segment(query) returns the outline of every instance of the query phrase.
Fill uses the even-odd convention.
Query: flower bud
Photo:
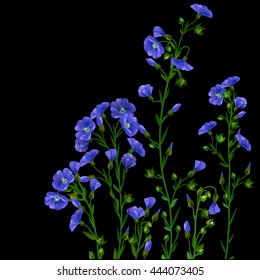
[[[153,149],[156,147],[154,143],[150,143],[149,146],[152,150]]]
[[[167,218],[168,215],[164,210],[161,215],[162,217],[163,218]]]
[[[91,251],[89,251],[89,258],[90,260],[94,260],[95,258],[95,256],[93,252]]]
[[[216,118],[220,121],[224,120],[224,116],[222,115],[220,115]]]
[[[207,219],[206,225],[207,227],[212,228],[215,224],[214,220],[213,219],[209,219],[208,221]]]
[[[156,186],[156,191],[159,193],[161,193],[162,189],[162,187],[158,186]]]
[[[168,44],[165,48],[166,51],[170,53],[171,53],[172,49],[173,48],[169,45]]]
[[[181,227],[178,225],[176,225],[175,230],[177,233],[181,232]]]
[[[166,60],[172,57],[171,56],[169,53],[165,53],[164,56],[164,60]]]
[[[185,20],[181,17],[179,17],[178,22],[180,24],[184,24],[185,22]]]
[[[89,199],[92,200],[93,200],[95,195],[94,196],[94,191],[90,191],[89,195]]]
[[[173,173],[172,172],[171,178],[172,180],[176,180],[178,178],[177,174]]]
[[[204,145],[202,149],[205,151],[208,151],[209,149],[209,148],[206,144],[205,147]]]
[[[164,241],[168,241],[169,239],[169,234],[166,234],[163,238]]]
[[[200,231],[201,234],[203,235],[207,233],[206,229],[203,227],[202,227]]]
[[[106,132],[105,131],[105,126],[104,125],[100,125],[99,127],[99,131],[102,133]]]

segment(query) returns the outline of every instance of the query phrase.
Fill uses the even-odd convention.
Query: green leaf
[[[167,197],[163,195],[162,198],[163,200],[168,201]]]
[[[171,229],[169,227],[165,226],[164,225],[164,229],[167,231],[171,231]]]
[[[113,188],[118,192],[119,192],[119,188],[113,184]]]
[[[112,190],[111,188],[110,192],[110,196],[114,199],[115,199],[115,195],[113,191]]]
[[[227,204],[223,203],[223,206],[228,209],[228,208]]]
[[[166,127],[168,128],[166,128],[164,133],[162,137],[161,143],[163,143],[165,139],[165,137],[166,137],[168,132],[169,126]]]
[[[221,162],[219,162],[220,165],[226,168],[230,167],[229,166],[228,164]]]
[[[229,244],[231,242],[234,236],[234,234],[232,234],[232,235],[229,239]]]
[[[89,232],[83,231],[83,232],[88,238],[92,240],[96,240],[96,237],[92,234]]]
[[[161,121],[158,115],[155,113],[155,119],[158,125],[159,124],[160,126],[161,122]]]
[[[223,251],[226,252],[225,246],[224,245],[222,241],[220,239],[220,243]]]
[[[189,260],[193,259],[192,254],[191,253],[187,251],[187,259]]]
[[[237,211],[237,207],[232,215],[230,222],[231,225],[232,223]]]
[[[170,208],[173,208],[176,204],[178,200],[179,199],[173,199],[170,205]]]

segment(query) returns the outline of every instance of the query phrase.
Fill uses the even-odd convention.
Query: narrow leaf
[[[96,237],[92,234],[89,232],[83,231],[83,232],[88,238],[92,240],[96,240]]]
[[[170,205],[171,209],[172,208],[176,205],[178,199],[173,199]]]

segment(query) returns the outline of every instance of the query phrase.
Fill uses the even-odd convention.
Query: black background
[[[72,206],[60,211],[51,210],[43,204],[46,192],[52,191],[52,176],[58,170],[68,166],[69,161],[78,160],[81,156],[74,148],[75,135],[74,127],[77,121],[88,115],[97,104],[104,101],[110,102],[119,97],[125,97],[137,106],[137,115],[147,129],[151,125],[152,108],[147,99],[139,98],[137,91],[139,86],[146,83],[154,84],[157,91],[160,85],[158,73],[145,62],[147,56],[143,48],[144,38],[152,34],[153,26],[158,25],[178,39],[179,33],[178,16],[191,21],[196,14],[189,6],[195,2],[186,0],[184,1],[161,1],[153,5],[148,1],[125,4],[84,4],[66,3],[16,7],[10,11],[7,51],[8,65],[6,69],[8,88],[4,109],[7,111],[3,119],[2,152],[9,155],[4,161],[1,211],[2,215],[2,243],[6,245],[0,251],[0,259],[88,259],[88,252],[92,245],[82,234],[79,227],[71,234],[68,227],[71,214],[76,210]],[[242,79],[236,84],[237,93],[248,100],[247,113],[241,120],[241,134],[250,140],[253,150],[249,153],[243,149],[237,153],[236,165],[239,171],[251,160],[252,166],[251,177],[255,184],[253,189],[240,188],[236,196],[237,216],[233,229],[235,235],[231,250],[237,259],[258,259],[259,245],[257,240],[259,216],[259,193],[257,179],[257,157],[256,153],[257,139],[257,81],[254,76],[254,61],[257,57],[254,35],[255,29],[252,8],[232,1],[202,1],[213,13],[213,19],[202,17],[201,22],[206,29],[202,37],[191,33],[187,36],[186,42],[191,48],[189,63],[195,67],[193,71],[184,73],[188,86],[181,90],[172,86],[173,95],[171,104],[182,103],[182,107],[173,120],[175,122],[172,134],[174,145],[174,159],[172,166],[178,174],[183,175],[193,168],[194,159],[206,160],[209,167],[214,165],[211,159],[200,148],[209,141],[207,137],[197,135],[198,128],[207,121],[215,118],[217,109],[209,104],[207,95],[210,88],[232,76],[238,76]],[[128,187],[137,199],[135,204],[142,205],[144,196],[156,195],[153,185],[142,177],[143,170],[135,168],[130,170]],[[223,255],[218,253],[218,236],[223,224],[224,216],[219,215],[216,219],[218,227],[212,229],[208,244],[212,251],[205,251],[203,258],[222,259]],[[98,190],[96,195],[102,206],[103,219],[99,225],[110,238],[112,230],[105,215],[109,208],[110,199],[98,198]],[[160,246],[155,239],[150,258],[160,258]],[[185,258],[185,250],[177,249],[176,258]],[[204,178],[201,172],[202,184],[209,184],[212,178]],[[212,175],[215,181],[219,173],[217,169]],[[186,246],[185,240],[181,237],[180,242]],[[142,161],[149,164],[149,158]],[[19,14],[20,8],[25,12]],[[141,179],[136,179],[139,173]]]

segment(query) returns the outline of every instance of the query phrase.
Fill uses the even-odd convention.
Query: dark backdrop
[[[7,73],[11,73],[6,105],[8,113],[3,120],[4,131],[2,136],[6,143],[2,146],[3,154],[10,151],[4,163],[2,194],[2,243],[8,245],[0,250],[1,259],[88,259],[88,251],[93,245],[81,234],[79,226],[72,234],[69,230],[69,219],[75,208],[69,207],[61,211],[53,211],[44,205],[45,192],[52,191],[52,176],[58,170],[68,166],[69,161],[78,160],[81,156],[74,148],[75,135],[74,127],[77,121],[90,114],[91,110],[99,103],[105,101],[111,102],[118,97],[126,97],[136,105],[138,117],[146,127],[150,126],[153,112],[149,112],[149,102],[139,97],[137,91],[139,86],[146,83],[154,84],[157,90],[160,85],[158,73],[145,62],[147,56],[143,48],[144,37],[152,34],[153,27],[158,24],[168,33],[178,35],[178,16],[191,20],[196,13],[189,7],[194,1],[184,1],[161,1],[155,5],[147,1],[141,4],[95,4],[88,5],[65,3],[55,4],[51,3],[26,7],[16,7],[15,14],[10,13],[14,19],[15,25],[9,18],[11,27],[9,56],[10,60]],[[237,218],[234,224],[235,239],[231,247],[236,259],[258,259],[259,246],[257,239],[257,222],[259,218],[259,193],[257,181],[257,135],[256,131],[257,85],[253,71],[254,60],[257,56],[254,38],[251,34],[255,31],[252,9],[233,1],[203,1],[199,3],[209,7],[215,16],[211,19],[205,18],[200,20],[206,29],[202,37],[191,34],[187,35],[187,43],[191,48],[189,63],[194,66],[194,71],[183,73],[189,85],[181,90],[173,88],[176,92],[172,99],[173,104],[182,103],[181,109],[174,120],[176,132],[172,132],[174,144],[173,152],[175,159],[171,165],[181,174],[193,168],[194,159],[203,159],[211,166],[210,158],[200,149],[209,139],[197,136],[197,129],[214,115],[214,108],[209,104],[207,95],[211,87],[231,76],[238,76],[242,79],[235,85],[239,94],[248,100],[247,113],[241,121],[242,134],[251,141],[252,150],[249,154],[242,148],[237,159],[238,168],[252,161],[252,180],[255,181],[254,189],[248,190],[244,188],[239,189],[236,198]],[[144,196],[156,195],[152,184],[144,179],[136,180],[136,173],[142,177],[143,170],[138,168],[130,170],[128,188],[138,197],[135,203],[141,205]],[[101,226],[108,235],[113,231],[105,216],[111,201],[102,197],[102,211],[104,217]],[[212,229],[211,236],[217,235],[211,245],[212,250],[217,250],[218,229]],[[206,251],[204,258],[222,258],[221,254],[214,255]],[[217,220],[220,231],[224,216],[218,216]],[[185,258],[181,249],[176,258]],[[155,259],[158,255],[155,250],[150,257]],[[159,251],[160,245],[154,242],[154,247]],[[190,126],[184,126],[188,119],[190,119]],[[208,184],[211,178],[206,178],[204,183]],[[21,16],[19,12],[20,8],[25,11]],[[217,176],[219,169],[211,177]]]

